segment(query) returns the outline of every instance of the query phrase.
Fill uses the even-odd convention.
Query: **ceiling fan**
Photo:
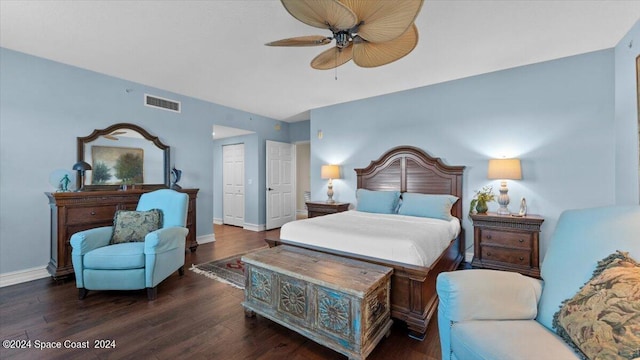
[[[311,67],[315,69],[324,70],[335,68],[353,59],[359,67],[376,67],[393,62],[409,54],[417,46],[418,32],[414,22],[423,4],[423,0],[280,0],[287,11],[298,20],[310,26],[330,30],[333,35],[329,37],[320,35],[289,38],[267,43],[268,46],[319,46],[328,44],[336,39],[336,46],[321,53],[312,60]]]
[[[109,134],[101,135],[105,138],[111,140],[118,140],[120,139],[116,136],[119,135],[126,134],[126,132],[124,131],[115,131]]]

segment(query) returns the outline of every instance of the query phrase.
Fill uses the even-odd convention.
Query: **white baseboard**
[[[244,223],[243,229],[257,232],[266,230],[266,225],[264,224],[261,225],[255,224]]]
[[[40,279],[50,277],[45,265],[45,267],[32,268],[23,270],[0,274],[0,287],[3,287],[21,283]]]
[[[256,224],[244,223],[243,225],[243,229],[257,232],[266,230],[266,225],[264,224],[260,225]],[[218,218],[214,218],[212,222],[216,225],[224,225],[223,219]]]
[[[308,215],[308,211],[304,209],[299,209],[296,211],[297,215],[309,216]]]
[[[197,235],[196,240],[199,245],[207,243],[215,242],[216,241],[215,236],[215,234],[211,233],[213,234],[209,234],[198,236]]]

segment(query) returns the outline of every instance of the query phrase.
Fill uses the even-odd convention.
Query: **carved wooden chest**
[[[247,316],[253,316],[257,313],[297,332],[352,359],[364,359],[384,336],[389,334],[392,321],[390,317],[390,277],[394,269],[382,266],[289,246],[278,246],[244,255],[241,260],[245,263],[245,288],[243,305]]]

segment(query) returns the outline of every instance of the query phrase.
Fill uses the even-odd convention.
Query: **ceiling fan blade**
[[[270,46],[317,46],[329,44],[333,40],[330,38],[325,36],[318,35],[314,36],[304,36],[284,39],[271,42],[264,44]]]
[[[108,134],[103,135],[104,138],[111,140],[119,140],[119,138],[115,136],[119,135],[126,134],[126,131],[115,131]]]
[[[423,4],[423,0],[397,0],[393,1],[383,0],[341,0],[342,3],[352,10],[363,24],[359,26],[357,34],[364,39],[370,42],[384,42],[392,40],[402,35],[414,22]]]
[[[351,43],[349,45],[341,49],[337,47],[334,47],[325,51],[321,53],[312,60],[311,65],[312,68],[320,70],[325,70],[332,69],[341,65],[347,62],[352,59],[352,55],[353,47]]]
[[[356,15],[347,7],[337,0],[281,0],[286,10],[294,17],[300,21],[311,26],[326,29],[349,29],[356,25],[357,21]]]
[[[418,40],[418,35],[417,28],[414,23],[404,34],[394,40],[382,43],[369,42],[356,38],[353,42],[353,60],[358,66],[365,67],[375,67],[387,64],[397,60],[407,55],[416,47]]]

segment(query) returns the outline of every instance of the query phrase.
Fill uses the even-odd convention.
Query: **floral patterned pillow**
[[[133,211],[119,210],[115,212],[114,219],[113,231],[110,244],[115,244],[129,242],[143,242],[147,234],[162,227],[163,218],[161,209],[154,209],[147,211]]]
[[[587,359],[634,359],[640,357],[640,264],[629,257],[627,253],[618,251],[599,262],[590,281],[585,284],[574,297],[563,302],[558,312],[554,315],[553,326],[558,334]]]

